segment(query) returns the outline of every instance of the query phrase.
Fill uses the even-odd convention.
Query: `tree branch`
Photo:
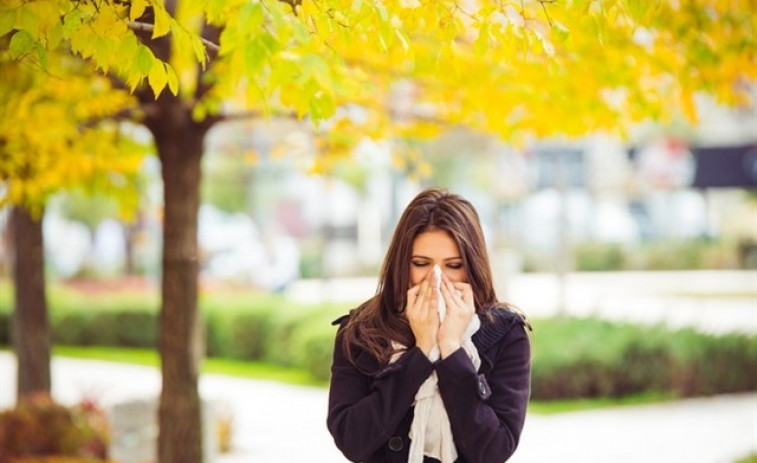
[[[129,21],[127,24],[129,28],[135,31],[146,32],[154,32],[154,25],[152,24],[134,21]],[[203,37],[200,37],[201,42],[204,44],[207,49],[217,55],[220,50],[220,46],[217,44]]]
[[[197,80],[195,94],[195,98],[198,100],[202,98],[211,88],[213,84],[206,79],[203,79],[205,72],[197,72]],[[206,37],[213,41],[218,42],[220,41],[221,29],[206,22],[205,22],[202,28],[201,36]]]
[[[251,111],[236,112],[232,113],[218,115],[221,121],[245,120],[248,119],[258,119],[264,117],[264,113],[260,111],[251,110]],[[280,111],[272,111],[270,116],[282,119],[298,119],[296,112]]]
[[[301,6],[302,0],[279,0],[289,5],[294,15],[297,16],[297,7]]]

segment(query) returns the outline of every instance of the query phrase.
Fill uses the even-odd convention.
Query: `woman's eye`
[[[447,264],[447,268],[453,269],[454,270],[458,270],[462,268],[462,264],[460,263],[454,263],[452,264]]]
[[[413,264],[412,265],[416,267],[424,267],[428,265],[428,263],[427,262],[423,262],[415,261],[411,263]]]

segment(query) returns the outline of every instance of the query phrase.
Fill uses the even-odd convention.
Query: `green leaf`
[[[257,35],[263,24],[264,20],[264,14],[262,5],[258,2],[252,2],[244,5],[239,13],[238,24],[239,29],[248,33],[252,36]]]
[[[118,43],[117,48],[115,52],[117,56],[122,57],[131,57],[136,56],[138,50],[137,50],[140,44],[134,34],[128,34]],[[124,67],[128,66],[129,61],[125,61],[120,64]]]
[[[281,49],[283,44],[270,34],[266,32],[265,34],[261,34],[258,38],[269,54],[272,55],[279,52]]]
[[[570,33],[570,32],[566,27],[561,24],[557,22],[553,22],[550,30],[552,38],[557,42],[562,43],[566,41]]]
[[[58,21],[51,29],[47,37],[47,45],[48,49],[52,49],[56,48],[61,42],[63,38],[63,25]]]
[[[64,16],[63,21],[63,37],[66,39],[70,39],[76,32],[81,27],[83,20],[83,14],[79,8],[75,8]]]
[[[244,51],[244,67],[245,73],[249,76],[255,75],[263,62],[269,57],[269,53],[262,40],[258,38],[249,41],[247,44]]]
[[[292,25],[294,36],[301,44],[307,44],[311,42],[312,38],[310,34],[305,26],[302,22],[298,20],[292,21]]]
[[[20,30],[15,33],[10,40],[9,49],[12,58],[16,59],[29,53],[35,47],[37,43],[30,33],[25,30]]]
[[[286,28],[287,24],[287,12],[284,10],[285,6],[284,2],[276,1],[271,2],[266,2],[266,9],[269,14],[269,17],[275,31],[278,33],[279,30]],[[287,5],[286,8],[290,8]]]
[[[39,34],[39,19],[32,10],[23,6],[18,8],[17,13],[16,22],[17,20],[17,28],[29,32],[32,37],[37,37]]]
[[[302,75],[303,80],[313,79],[320,87],[330,90],[332,88],[333,84],[331,73],[327,63],[318,54],[309,54],[302,57],[300,61],[303,77]]]
[[[36,42],[35,45],[40,65],[43,71],[47,71],[49,63],[47,53],[44,47],[38,42]]]
[[[13,29],[16,21],[16,9],[11,9],[0,12],[0,37],[5,35]]]
[[[645,17],[647,13],[647,4],[646,0],[627,0],[628,9],[631,16],[636,23],[641,22]]]
[[[333,115],[336,109],[336,106],[333,98],[325,92],[319,90],[309,98],[309,114],[313,119],[315,121],[321,121]]]
[[[152,53],[149,48],[144,45],[140,44],[138,47],[134,63],[134,69],[138,71],[141,75],[142,78],[149,73],[152,67],[153,62],[154,58]]]

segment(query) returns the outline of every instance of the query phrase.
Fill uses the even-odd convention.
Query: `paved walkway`
[[[510,463],[636,463],[643,462],[728,463],[757,450],[757,393],[677,401],[668,404],[627,407],[549,415],[529,414],[519,449]],[[227,404],[234,416],[234,452],[218,457],[215,463],[343,463],[347,462],[335,448],[325,426],[327,391],[319,388],[293,386],[258,380],[247,380],[206,374],[200,381],[202,397]],[[107,406],[129,398],[143,398],[157,395],[160,385],[159,372],[154,368],[105,362],[55,357],[52,366],[54,395],[58,401],[73,403],[84,397],[94,397]],[[0,352],[0,410],[9,406],[15,401],[15,357],[7,352]]]

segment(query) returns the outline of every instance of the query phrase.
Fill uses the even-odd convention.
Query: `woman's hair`
[[[373,355],[380,365],[386,365],[394,351],[390,341],[395,341],[405,346],[415,346],[415,340],[409,323],[403,313],[406,305],[407,292],[410,288],[410,264],[414,240],[421,233],[436,230],[445,231],[458,247],[469,284],[471,285],[477,313],[488,314],[498,303],[494,288],[486,246],[478,214],[470,202],[458,195],[436,188],[431,188],[423,191],[415,197],[405,209],[397,225],[382,266],[376,295],[355,310],[343,330],[343,345],[347,359],[357,367],[351,348],[357,347]]]

